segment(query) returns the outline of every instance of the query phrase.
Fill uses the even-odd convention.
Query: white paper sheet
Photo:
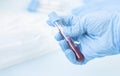
[[[38,7],[41,9],[39,9],[40,11],[35,13],[30,12],[29,13],[27,9],[29,4],[32,1],[30,0],[4,0],[0,1],[0,69],[16,64],[24,61],[38,57],[43,55],[47,53],[52,51],[56,51],[60,50],[60,48],[54,38],[52,34],[51,36],[51,31],[50,27],[46,24],[48,14],[51,10],[52,13],[52,10],[41,7]],[[50,7],[52,4],[53,3],[54,7],[58,8],[62,8],[62,7],[57,5],[59,0],[58,1],[58,2],[56,0],[51,0],[54,2],[49,2],[51,3]],[[49,10],[49,12],[45,12],[40,10],[44,9]],[[39,0],[42,2],[41,5],[44,5],[44,1],[42,0],[43,1]],[[62,0],[63,2],[67,1],[68,2],[67,0]],[[56,1],[55,3],[54,1]],[[55,6],[54,4],[56,4]],[[64,5],[66,5],[65,3]],[[59,10],[58,12],[60,12]]]

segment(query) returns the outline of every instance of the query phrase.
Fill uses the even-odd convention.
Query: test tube
[[[83,54],[82,54],[78,48],[73,42],[70,37],[69,37],[65,35],[61,26],[61,25],[56,22],[55,21],[55,25],[59,31],[61,35],[67,42],[71,50],[75,53],[76,57],[76,58],[78,61],[82,61],[84,58]]]

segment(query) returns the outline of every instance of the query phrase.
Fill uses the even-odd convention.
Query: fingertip
[[[76,57],[74,53],[71,49],[67,49],[65,52],[65,54],[68,59],[71,63],[76,64],[77,62]]]
[[[60,33],[59,31],[55,36],[55,39],[58,41],[63,40],[63,38]]]
[[[48,17],[51,17],[49,18],[54,17],[58,17],[56,13],[54,12],[50,12],[52,13],[48,14]]]
[[[69,45],[67,44],[66,40],[63,40],[59,41],[59,44],[61,48],[63,51],[64,53],[65,51],[65,50],[69,49]]]
[[[49,25],[53,27],[54,27],[53,22],[52,24],[50,20],[48,20],[47,23]]]

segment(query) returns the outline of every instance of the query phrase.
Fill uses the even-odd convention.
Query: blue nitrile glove
[[[84,56],[84,60],[80,62],[77,61],[74,53],[69,47],[65,40],[63,39],[59,33],[54,37],[58,40],[58,41],[60,45],[66,56],[69,60],[70,61],[75,64],[84,64],[91,60],[92,59],[100,57],[102,57],[117,54],[119,54],[120,48],[120,19],[119,21],[120,16],[118,12],[101,11],[97,11],[97,12],[90,13],[82,17],[78,16],[74,16],[62,17],[54,15],[54,13],[50,14],[49,17],[48,24],[54,26],[54,22],[60,22],[65,26],[62,26],[65,34],[70,37],[75,41],[79,41],[80,43],[78,46],[81,52]]]
[[[120,11],[119,5],[120,7],[120,0],[83,0],[83,5],[73,9],[72,12],[74,15],[82,15],[95,11],[103,10],[116,11]]]

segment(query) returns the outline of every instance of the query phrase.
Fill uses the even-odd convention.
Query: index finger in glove
[[[55,26],[55,22],[58,22],[62,19],[54,12],[50,13],[48,16],[49,18],[47,22],[50,26]]]

